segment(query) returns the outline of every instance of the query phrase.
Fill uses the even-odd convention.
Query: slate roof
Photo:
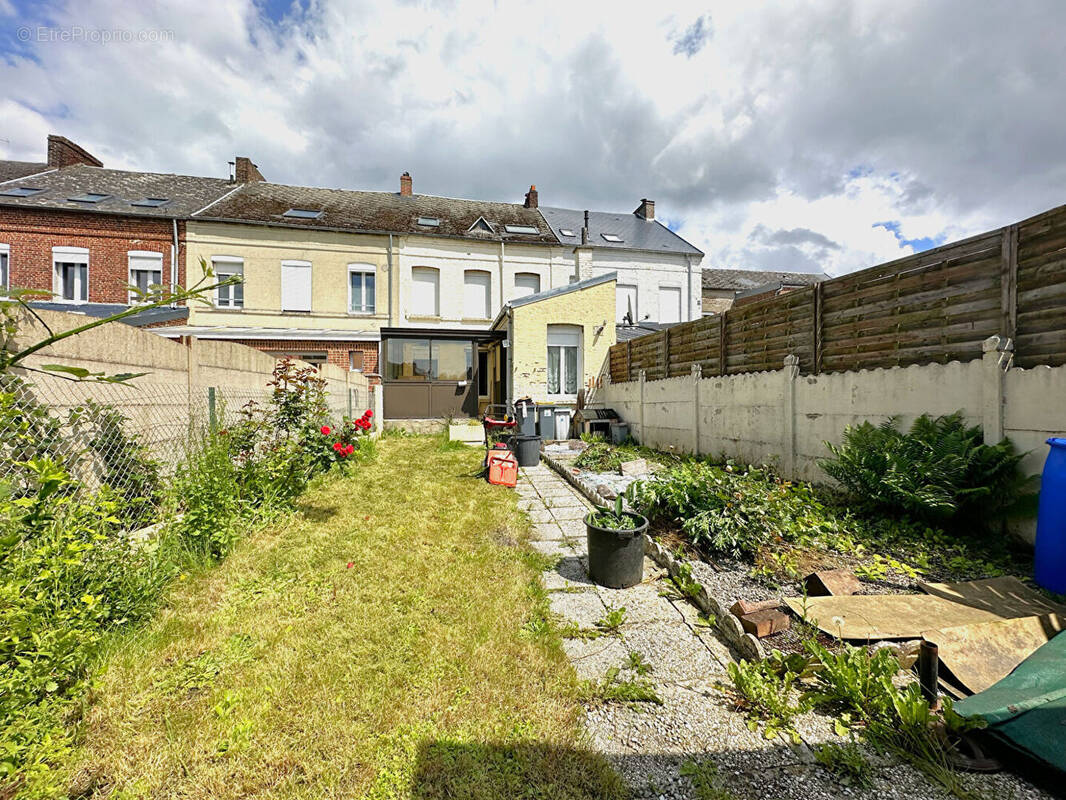
[[[701,251],[657,221],[648,221],[632,213],[593,212],[589,213],[589,245],[599,248],[624,250],[634,249],[658,252],[704,255]],[[581,230],[584,224],[584,211],[542,206],[539,210],[561,242],[576,246],[581,244]],[[605,239],[603,234],[613,234],[621,238],[622,242],[612,242]],[[564,229],[573,231],[574,236],[565,236],[560,232]]]
[[[39,162],[31,162],[7,160],[0,160],[0,183],[26,176],[42,172],[48,169],[47,163]]]
[[[235,188],[236,184],[224,179],[169,174],[125,171],[82,165],[74,165],[48,172],[22,184],[17,178],[0,185],[0,192],[22,185],[43,188],[44,192],[26,197],[0,196],[0,205],[154,217],[186,217]],[[108,198],[94,203],[79,202],[68,199],[88,192],[107,194]],[[156,207],[130,205],[149,197],[166,198],[167,203]]]
[[[556,239],[536,210],[517,204],[419,195],[403,196],[397,193],[328,189],[259,182],[242,185],[241,189],[196,215],[197,219],[232,220],[317,229],[336,229],[375,233],[400,233],[481,239],[492,241],[543,243],[555,244]],[[319,218],[305,219],[282,216],[286,211],[293,208],[323,212]],[[538,230],[538,234],[520,234],[506,232],[504,225],[530,226]],[[439,226],[418,225],[419,217],[439,219]],[[482,217],[493,230],[470,229]]]
[[[764,287],[770,284],[778,285],[783,284],[794,286],[807,286],[826,280],[829,276],[823,273],[807,273],[780,271],[764,271],[733,269],[706,268],[702,269],[702,288],[707,289],[714,289],[740,291]]]

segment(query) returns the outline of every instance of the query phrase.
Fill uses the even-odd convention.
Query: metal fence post
[[[208,388],[208,402],[209,424],[209,428],[212,432],[217,428],[216,407],[216,388],[212,386]]]

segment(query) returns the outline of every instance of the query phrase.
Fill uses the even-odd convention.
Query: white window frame
[[[57,246],[52,248],[52,260],[53,302],[74,304],[75,303],[88,302],[89,294],[89,249],[80,247]],[[84,294],[84,299],[77,297],[70,299],[63,298],[61,279],[58,267],[60,263],[83,264],[85,268],[80,288],[84,291],[75,293],[79,295]],[[78,286],[77,280],[74,286]]]
[[[616,298],[619,298],[626,293],[620,290],[632,290],[633,300],[633,323],[637,323],[640,319],[639,306],[639,289],[637,284],[628,284],[616,283]],[[620,300],[616,300],[616,322],[621,323],[625,315],[624,311],[620,306]]]
[[[4,263],[2,278],[0,285],[4,290],[9,290],[11,286],[10,280],[11,272],[11,267],[10,244],[0,243],[0,258]]]
[[[158,262],[158,269],[150,270],[159,272],[159,280],[150,282],[151,283],[163,284],[163,253],[156,251],[148,251],[132,250],[127,252],[128,270],[128,283],[131,285],[137,285],[133,275],[134,269],[134,259],[151,259]],[[150,301],[142,299],[139,295],[130,290],[128,300],[128,304],[135,304],[144,303]],[[143,267],[138,267],[138,271],[143,271]]]
[[[240,275],[243,282],[244,274],[244,261],[243,257],[220,255],[211,256],[211,264],[217,281],[223,276]],[[231,286],[227,287],[229,291],[229,299],[227,303],[221,303],[219,295],[220,289],[214,289],[213,303],[216,308],[230,310],[240,310],[244,308],[243,285],[242,286],[241,299],[239,305],[235,301],[233,290],[235,287]]]
[[[512,299],[517,299],[539,293],[542,285],[542,277],[540,273],[536,272],[522,271],[524,272],[516,272],[513,277]],[[536,289],[532,291],[528,291],[528,286],[519,287],[519,278],[536,278]]]
[[[414,266],[411,271],[411,309],[408,316],[421,317],[440,317],[440,269],[435,267],[425,266]],[[424,282],[415,280],[416,273],[426,275],[435,274],[434,292],[435,290],[434,304],[434,308],[431,312],[415,307],[415,285]]]
[[[669,284],[663,284],[658,287],[659,322],[666,324],[678,323],[683,321],[684,305],[684,291],[681,286]],[[663,296],[664,290],[677,293],[677,316],[676,320],[667,320],[663,319]]]
[[[490,271],[481,269],[466,269],[463,275],[463,306],[462,315],[464,319],[491,319],[492,309],[492,275]],[[473,308],[471,292],[476,289],[478,293],[478,308]],[[477,283],[468,283],[468,279],[477,275]],[[483,288],[484,294],[483,303],[480,296]],[[482,311],[485,313],[471,313]]]
[[[583,347],[584,331],[581,326],[552,324],[547,327],[546,369],[545,390],[548,396],[554,398],[576,398],[583,385]],[[546,374],[550,368],[551,360],[550,353],[554,348],[559,348],[559,392],[552,392],[550,388],[550,376]],[[575,392],[566,392],[566,378],[570,376],[565,353],[568,349],[575,349],[575,371],[574,380]]]
[[[286,259],[281,261],[280,306],[282,312],[299,313],[311,313],[313,300],[312,284],[313,280],[312,265],[311,261]]]
[[[366,263],[349,263],[347,270],[347,312],[352,315],[374,315],[376,311],[377,270],[374,265]],[[352,307],[352,274],[361,274],[363,277],[361,282],[363,301],[362,307],[358,309]],[[371,303],[368,309],[367,304],[368,294],[366,284],[366,275],[372,275],[374,279],[374,288],[371,294]]]

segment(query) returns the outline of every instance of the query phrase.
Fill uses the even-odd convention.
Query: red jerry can
[[[513,453],[508,449],[490,450],[487,457],[488,475],[488,483],[511,487],[516,487],[518,468],[517,461]]]

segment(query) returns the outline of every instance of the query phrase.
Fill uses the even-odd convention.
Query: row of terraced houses
[[[523,396],[562,407],[573,406],[583,388],[594,382],[608,348],[620,338],[700,316],[705,283],[701,276],[702,252],[655,219],[655,203],[644,198],[633,213],[610,213],[543,206],[533,185],[519,204],[416,194],[410,174],[401,175],[397,192],[354,191],[269,183],[250,159],[237,156],[226,179],[108,169],[85,149],[61,136],[48,136],[46,162],[0,161],[0,279],[5,287],[41,289],[52,296],[41,305],[102,317],[142,298],[129,288],[195,284],[205,263],[220,276],[241,275],[241,283],[216,290],[209,303],[157,308],[129,319],[164,336],[226,339],[273,353],[364,371],[383,383],[387,418],[471,417],[491,403],[508,403]]]

